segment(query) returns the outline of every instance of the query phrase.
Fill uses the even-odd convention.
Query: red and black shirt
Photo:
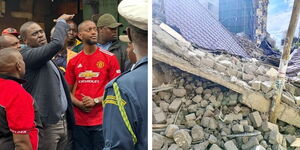
[[[23,81],[19,79],[12,77],[0,75],[0,146],[0,150],[5,150],[14,149],[15,146],[13,140],[13,134],[28,134],[33,148],[33,150],[37,150],[38,140],[38,131],[35,124],[34,119],[35,118],[34,111],[34,104],[32,96],[24,90],[21,84]]]

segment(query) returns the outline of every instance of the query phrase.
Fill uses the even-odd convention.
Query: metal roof
[[[243,57],[250,58],[250,57],[244,49],[244,48],[240,46],[234,36],[205,8],[201,5],[199,1],[195,0],[164,0],[164,4],[165,14],[166,23],[175,29],[178,28],[183,37],[187,40],[195,44],[200,47],[213,51],[218,51],[223,50],[231,54],[238,55]]]

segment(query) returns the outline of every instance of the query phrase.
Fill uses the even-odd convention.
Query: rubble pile
[[[258,92],[263,93],[266,99],[274,99],[276,90],[276,78],[278,74],[277,69],[273,66],[268,65],[261,62],[255,59],[239,58],[239,57],[228,54],[219,55],[210,53],[200,48],[196,48],[190,43],[181,38],[175,39],[174,34],[173,36],[169,35],[173,33],[171,28],[170,31],[164,31],[161,27],[154,23],[153,28],[153,40],[154,58],[165,53],[170,56],[174,56],[174,60],[169,61],[178,61],[183,60],[190,64],[195,70],[199,69],[208,74],[212,74],[216,76],[226,80],[245,89]],[[300,91],[291,84],[287,83],[284,90],[283,94],[284,100],[282,101],[290,106],[296,106],[298,109],[300,105]]]
[[[153,100],[152,104],[153,110],[153,125],[152,146],[154,150],[207,150],[241,150],[281,150],[292,149],[290,146],[300,134],[300,130],[295,127],[279,121],[277,125],[268,122],[268,114],[252,110],[248,107],[240,103],[242,95],[217,84],[199,77],[187,73],[164,64],[159,64],[164,73],[161,77],[168,81],[173,88],[168,90],[161,90],[153,93]],[[264,82],[259,80],[251,85],[256,90],[263,90],[267,93],[273,89]],[[223,66],[227,66],[226,69],[235,65],[229,64],[228,60],[219,60]],[[250,69],[256,73],[259,67],[254,70],[248,67],[244,70]],[[261,76],[266,73],[265,71]]]

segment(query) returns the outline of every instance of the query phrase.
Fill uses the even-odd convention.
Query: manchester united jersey
[[[80,101],[82,101],[83,95],[88,96],[92,98],[103,96],[104,92],[105,85],[111,80],[120,75],[121,71],[119,66],[118,61],[114,54],[107,51],[101,50],[99,47],[93,54],[89,55],[85,54],[83,50],[76,56],[70,60],[67,66],[65,77],[69,85],[74,85],[75,91],[73,90],[75,97]],[[91,111],[87,113],[76,107],[74,107],[75,123],[76,125],[85,126],[93,126],[102,124],[102,113],[103,111],[102,104],[97,104]]]

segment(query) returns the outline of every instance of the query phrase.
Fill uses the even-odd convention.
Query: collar
[[[0,78],[4,79],[11,80],[18,82],[20,84],[22,84],[26,82],[26,80],[21,79],[11,76],[0,74]]]
[[[140,66],[148,62],[148,56],[145,56],[142,58],[137,62],[136,63],[134,67],[131,69],[134,70]]]

